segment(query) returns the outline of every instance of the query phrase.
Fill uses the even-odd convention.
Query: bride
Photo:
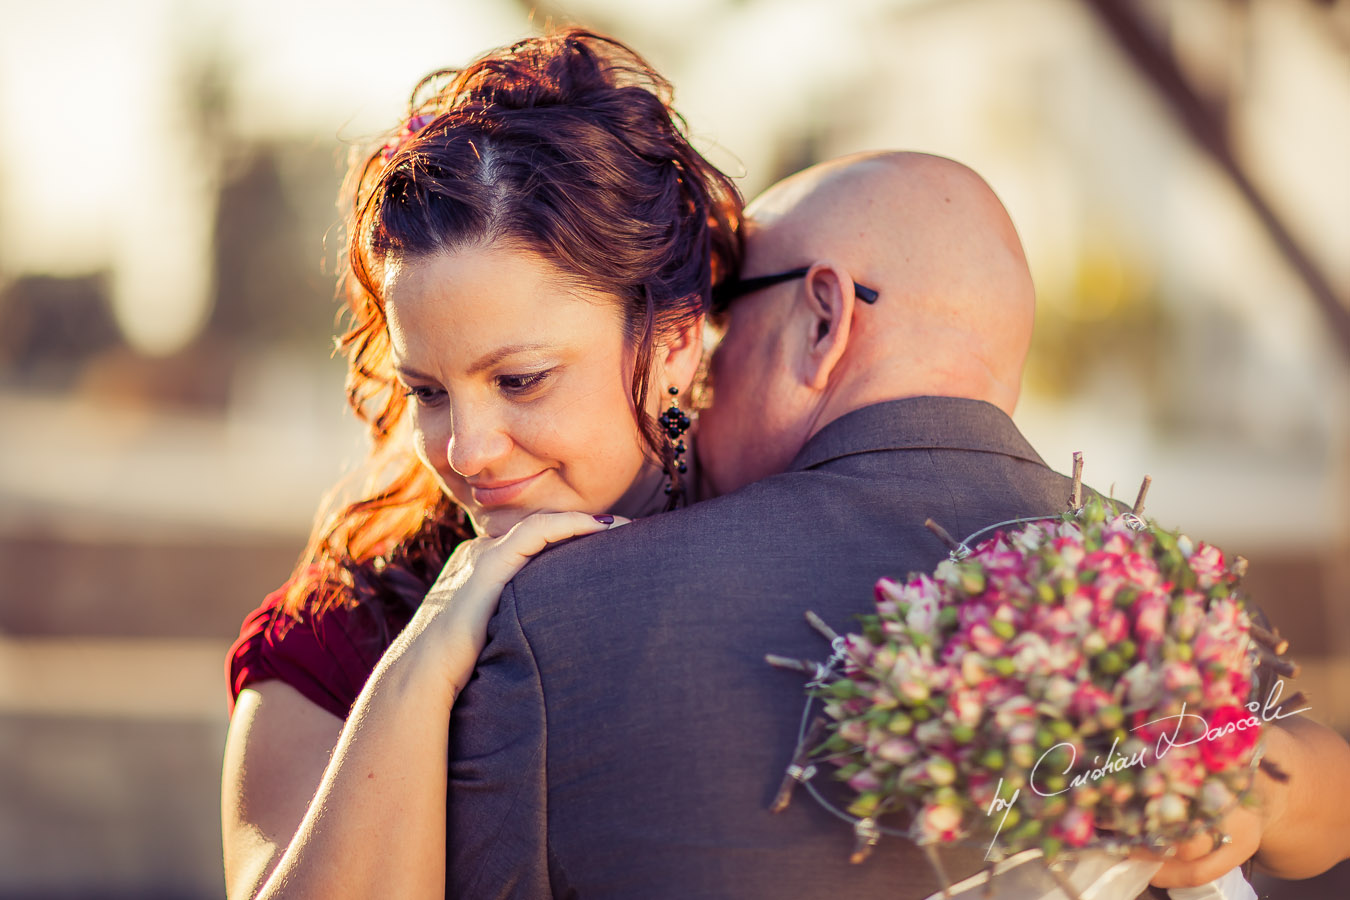
[[[461,71],[432,73],[414,91],[409,118],[398,136],[363,160],[351,173],[347,293],[351,325],[341,341],[349,361],[348,400],[373,437],[366,485],[316,529],[305,560],[290,581],[247,618],[228,661],[233,708],[222,777],[224,861],[228,896],[439,895],[444,889],[447,722],[456,698],[473,671],[501,590],[527,560],[550,544],[599,531],[685,502],[691,481],[682,408],[702,356],[701,334],[713,282],[736,269],[741,198],[731,182],[692,149],[669,102],[670,86],[627,46],[593,33],[567,29],[496,51]]]

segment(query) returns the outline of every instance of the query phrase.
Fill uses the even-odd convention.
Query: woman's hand
[[[434,652],[444,664],[447,700],[451,704],[465,684],[486,641],[487,623],[495,612],[503,588],[532,557],[555,543],[627,524],[632,520],[615,516],[594,516],[580,512],[536,513],[525,518],[500,537],[480,537],[461,543],[450,556],[406,632],[408,641],[397,642],[388,653],[408,652],[402,645],[421,640],[423,652]],[[434,630],[436,637],[428,641],[423,634]]]
[[[1242,865],[1258,851],[1269,814],[1267,809],[1252,809],[1240,806],[1227,815],[1213,831],[1204,833],[1176,845],[1171,855],[1163,856],[1141,849],[1130,853],[1133,858],[1162,861],[1162,866],[1149,882],[1152,886],[1162,888],[1199,886],[1222,877],[1233,868]]]
[[[1158,887],[1190,886],[1206,883],[1254,855],[1257,867],[1283,879],[1309,879],[1350,857],[1350,808],[1342,800],[1350,791],[1350,746],[1341,735],[1303,715],[1287,715],[1265,728],[1266,757],[1289,777],[1284,783],[1273,780],[1263,771],[1258,772],[1253,790],[1259,801],[1254,810],[1240,807],[1225,818],[1219,827],[1232,838],[1226,845],[1205,834],[1181,846],[1175,857],[1167,860],[1151,882]]]

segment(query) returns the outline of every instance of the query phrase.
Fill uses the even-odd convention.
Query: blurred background
[[[398,125],[409,88],[430,68],[457,64],[558,21],[606,29],[634,45],[670,78],[698,145],[751,195],[781,176],[822,159],[865,148],[912,148],[959,158],[984,174],[1008,206],[1026,244],[1040,294],[1037,340],[1017,421],[1047,460],[1063,471],[1082,449],[1088,482],[1131,500],[1144,474],[1154,476],[1149,513],[1251,560],[1250,589],[1291,641],[1316,719],[1350,731],[1350,80],[1350,1],[1282,0],[578,0],[556,4],[509,0],[294,0],[0,0],[0,897],[217,897],[221,892],[217,770],[227,722],[223,658],[243,615],[288,576],[323,490],[363,454],[362,436],[343,406],[341,361],[332,359],[334,260],[341,247],[335,197],[349,148]],[[1271,897],[1347,897],[1344,868],[1313,883],[1261,885]]]

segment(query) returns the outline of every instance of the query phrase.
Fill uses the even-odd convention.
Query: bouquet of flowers
[[[924,847],[961,840],[988,846],[994,859],[1038,847],[1047,862],[1080,847],[1170,846],[1217,825],[1248,794],[1258,756],[1264,712],[1254,697],[1254,674],[1263,658],[1288,675],[1283,640],[1254,624],[1238,589],[1246,561],[1228,562],[1219,549],[1164,530],[1094,499],[1058,518],[1010,523],[974,545],[955,542],[935,527],[953,551],[932,573],[876,583],[874,614],[862,616],[860,633],[839,637],[808,613],[836,650],[829,666],[813,666],[812,696],[823,703],[824,715],[803,736],[777,807],[785,806],[792,784],[809,779],[817,762],[831,763],[849,788],[860,862],[883,831],[905,835]],[[903,832],[880,825],[888,817],[909,822]]]

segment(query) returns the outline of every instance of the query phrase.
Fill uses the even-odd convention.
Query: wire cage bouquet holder
[[[909,839],[925,850],[943,888],[941,896],[1135,898],[1158,865],[1124,859],[1134,847],[1161,852],[1203,832],[1224,839],[1218,823],[1239,804],[1255,802],[1251,790],[1258,766],[1280,780],[1285,776],[1261,756],[1263,726],[1281,713],[1279,677],[1298,672],[1283,656],[1288,645],[1248,607],[1240,587],[1247,561],[1143,519],[1147,477],[1131,510],[1094,496],[1082,502],[1082,454],[1075,454],[1073,485],[1067,511],[1056,517],[1001,522],[958,542],[930,519],[927,525],[951,552],[932,572],[875,584],[875,612],[860,617],[858,632],[840,636],[810,611],[806,619],[830,642],[832,653],[824,663],[768,656],[770,664],[810,675],[799,740],[773,808],[782,811],[799,785],[854,828],[853,862],[862,863],[884,834]],[[987,848],[988,869],[952,886],[935,848],[957,843]],[[832,804],[813,780],[830,770],[847,800]]]

